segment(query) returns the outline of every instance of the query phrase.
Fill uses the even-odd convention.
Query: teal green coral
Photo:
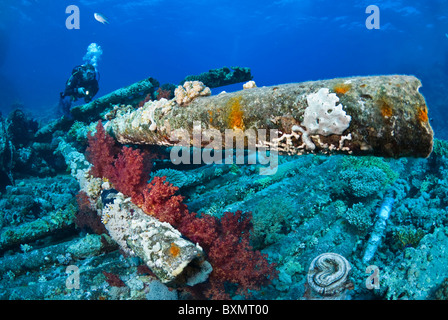
[[[403,249],[407,247],[417,247],[417,246],[422,238],[426,235],[426,232],[419,228],[417,229],[411,226],[402,226],[398,228],[398,230],[394,233],[395,238],[398,242],[401,249]]]
[[[433,150],[433,154],[435,154],[437,156],[448,156],[448,141],[439,139],[435,138],[437,139],[434,139]]]
[[[355,227],[358,231],[363,232],[367,231],[373,224],[372,219],[370,215],[370,210],[361,203],[356,203],[350,208],[345,212],[345,218],[349,224]]]
[[[347,195],[351,195],[358,198],[364,198],[376,195],[378,193],[383,190],[387,182],[387,176],[385,172],[377,167],[362,167],[358,169],[350,169],[342,171],[339,175],[340,183],[337,187],[341,189],[337,190],[338,193],[344,193]]]
[[[152,180],[155,176],[162,177],[166,176],[166,181],[167,181],[177,187],[182,188],[182,187],[190,185],[196,181],[196,180],[201,178],[194,175],[191,175],[187,172],[185,172],[173,169],[165,168],[167,169],[163,169],[157,170],[157,171],[150,174],[151,178],[150,180]]]
[[[255,244],[265,246],[272,244],[278,241],[289,232],[291,220],[297,215],[296,208],[293,203],[294,199],[290,197],[285,197],[281,198],[277,197],[267,198],[260,201],[257,206],[260,209],[256,212],[254,212],[254,229],[253,233]]]
[[[348,169],[359,170],[363,168],[377,168],[381,170],[385,173],[386,177],[385,183],[390,185],[394,183],[398,178],[399,174],[391,168],[390,162],[385,160],[384,158],[371,156],[360,157],[348,156],[344,156],[342,162],[342,169]]]
[[[75,121],[68,132],[68,135],[74,137],[76,141],[81,142],[86,142],[87,140],[88,132],[92,132],[93,135],[96,131],[96,128],[97,122],[93,122],[88,125],[87,125],[83,122],[79,121]]]

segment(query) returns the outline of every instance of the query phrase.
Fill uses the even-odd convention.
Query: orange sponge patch
[[[382,116],[385,117],[389,118],[390,117],[393,115],[393,111],[391,106],[385,102],[383,101],[380,108]]]
[[[422,122],[427,122],[428,120],[428,111],[426,105],[422,106],[424,107],[419,107],[417,111],[417,118]]]
[[[208,110],[209,118],[209,122],[212,123],[213,121],[213,112],[210,110]]]
[[[243,112],[241,109],[241,97],[234,97],[236,98],[231,98],[229,101],[230,113],[228,119],[228,124],[229,128],[236,129],[243,129],[244,125],[243,120]]]
[[[341,83],[340,84],[336,84],[333,88],[333,91],[337,94],[345,95],[352,87],[351,84],[347,84]]]
[[[171,243],[171,248],[170,246],[169,252],[171,256],[176,257],[180,254],[180,249],[175,243]]]

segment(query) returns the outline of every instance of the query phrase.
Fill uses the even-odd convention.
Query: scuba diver
[[[99,89],[98,81],[96,77],[97,72],[94,66],[90,64],[84,64],[74,68],[72,72],[71,77],[67,80],[66,84],[65,91],[60,93],[60,101],[59,105],[65,115],[70,116],[70,109],[73,101],[77,101],[78,99],[83,98],[86,103],[90,102],[94,96],[95,96]],[[70,99],[65,98],[70,96]]]

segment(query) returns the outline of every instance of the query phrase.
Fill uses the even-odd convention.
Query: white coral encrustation
[[[130,112],[120,115],[108,122],[104,126],[107,131],[113,131],[124,132],[128,131],[135,132],[153,131],[157,130],[157,126],[155,118],[155,113],[159,108],[162,116],[169,112],[174,104],[175,105],[174,101],[163,98],[156,101],[150,101],[146,102],[143,106],[132,112]]]
[[[182,86],[178,86],[175,90],[175,99],[178,105],[184,106],[190,103],[191,101],[200,96],[207,96],[211,95],[211,90],[200,81],[186,81]]]
[[[141,113],[139,117],[134,117],[134,123],[133,127],[140,127],[141,123],[150,124],[149,129],[154,132],[157,128],[154,116],[155,116],[155,109],[162,109],[162,113],[166,113],[164,112],[168,111],[163,109],[169,109],[169,105],[170,101],[164,98],[156,101],[150,101],[144,104],[144,105],[141,109]]]
[[[243,89],[247,89],[256,88],[257,86],[255,82],[256,81],[250,80],[252,81],[249,81],[243,84]]]
[[[315,146],[310,137],[310,135],[317,135],[328,136],[333,134],[340,135],[349,127],[351,118],[343,109],[343,105],[338,103],[339,99],[335,93],[330,93],[328,88],[322,88],[316,93],[312,93],[307,96],[307,103],[308,105],[304,112],[303,122],[300,124],[307,129],[305,129],[296,125],[291,128],[293,132],[302,132],[302,139],[308,149],[314,150]]]

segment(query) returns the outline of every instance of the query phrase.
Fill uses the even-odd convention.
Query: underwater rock
[[[124,117],[116,117],[107,126],[120,143],[167,145],[181,145],[177,142],[189,145],[209,146],[209,140],[194,141],[195,132],[203,133],[209,129],[208,136],[213,136],[213,146],[225,146],[226,140],[225,134],[243,135],[256,137],[257,145],[278,147],[278,151],[285,154],[324,153],[336,152],[357,155],[374,155],[386,157],[427,157],[431,153],[433,144],[433,132],[429,123],[428,112],[424,98],[418,91],[421,86],[420,80],[412,76],[391,75],[387,76],[353,77],[262,87],[194,99],[189,104],[180,106],[172,100],[166,102],[161,106],[151,106],[151,119],[128,115]],[[260,129],[266,130],[262,135]]]
[[[133,104],[137,103],[149,94],[153,94],[155,90],[160,84],[156,79],[150,77],[123,88],[118,89],[89,103],[80,106],[76,106],[71,109],[71,113],[74,119],[79,121],[88,122],[98,120],[100,113],[115,104]]]
[[[253,76],[252,77],[250,68],[234,67],[229,68],[227,67],[216,69],[212,69],[207,72],[203,73],[199,75],[191,75],[186,77],[180,84],[181,85],[188,81],[199,81],[203,83],[210,88],[214,88],[247,81],[252,80]]]
[[[60,158],[53,155],[53,151],[56,146],[52,144],[53,135],[58,134],[63,134],[62,130],[67,130],[72,123],[64,117],[54,121],[38,130],[38,125],[36,121],[30,118],[20,109],[16,109],[10,113],[6,119],[0,117],[0,191],[4,190],[6,186],[10,184],[14,185],[15,181],[26,177],[33,176],[43,177],[54,175],[65,170],[61,165]]]

